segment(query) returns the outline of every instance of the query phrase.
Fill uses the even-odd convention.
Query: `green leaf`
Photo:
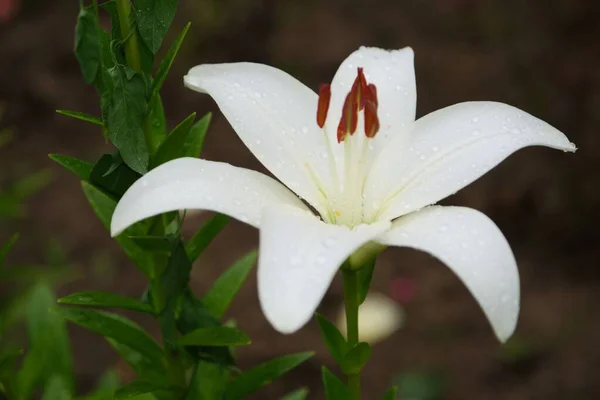
[[[155,151],[164,140],[166,136],[167,132],[166,119],[163,104],[160,95],[152,95],[148,110],[148,114],[146,117],[146,124],[150,124],[150,127],[146,127],[146,129],[150,129],[151,133],[152,147],[152,153],[156,152]]]
[[[185,291],[182,298],[181,309],[177,321],[177,327],[184,335],[200,328],[220,326],[220,323],[204,306],[202,302],[195,298],[188,287]],[[235,362],[228,347],[187,346],[185,350],[196,359],[206,360],[223,365],[235,365]]]
[[[107,230],[110,230],[110,224],[113,213],[116,207],[116,201],[112,198],[91,184],[86,182],[82,182],[83,191],[94,211]],[[134,263],[146,276],[150,276],[150,267],[152,263],[149,255],[141,249],[130,239],[126,236],[136,234],[138,235],[143,233],[140,229],[140,225],[136,224],[115,238],[127,255]]]
[[[141,395],[148,394],[160,394],[164,395],[167,394],[175,396],[179,390],[175,389],[177,388],[157,384],[153,382],[135,381],[121,388],[115,392],[114,398],[115,400],[126,399],[130,399]],[[176,396],[171,398],[177,398]]]
[[[173,299],[178,298],[186,288],[188,283],[191,269],[191,263],[188,258],[182,242],[178,241],[174,246],[165,271],[161,277],[163,291],[166,299]]]
[[[309,391],[305,388],[301,388],[290,393],[281,398],[281,400],[304,400],[307,398]]]
[[[344,356],[348,350],[349,346],[345,339],[336,326],[321,315],[317,313],[316,318],[326,345],[329,352],[336,361],[340,364],[344,361]]]
[[[161,89],[171,67],[185,37],[192,23],[188,23],[183,29],[182,31],[175,40],[169,49],[164,59],[160,63],[154,80],[152,84],[151,91],[151,98],[159,97],[157,95]]]
[[[151,51],[156,54],[159,49],[164,38],[174,18],[178,1],[176,0],[137,0],[135,4],[136,8],[136,18],[141,38]]]
[[[109,70],[109,75],[112,80],[113,89],[110,94],[110,99],[107,118],[108,137],[120,152],[126,164],[135,171],[141,174],[145,173],[148,169],[149,154],[144,135],[144,122],[147,110],[146,97],[147,91],[146,84],[141,75],[122,65],[117,65]]]
[[[114,392],[117,390],[120,385],[119,377],[116,371],[111,369],[104,374],[99,381],[95,390],[85,396],[78,398],[78,400],[113,400],[114,396]]]
[[[152,253],[165,254],[170,254],[173,247],[172,243],[168,237],[160,236],[130,236],[129,239],[131,240],[144,251]]]
[[[304,352],[295,354],[283,356],[269,361],[259,365],[243,373],[234,379],[228,386],[225,396],[225,400],[234,400],[241,399],[265,385],[278,378],[299,365],[311,357],[315,353],[311,352]]]
[[[180,338],[179,343],[185,346],[209,346],[213,347],[218,346],[237,346],[250,344],[250,338],[244,333],[238,329],[226,327],[208,327],[195,330]]]
[[[397,387],[393,386],[390,390],[388,390],[382,399],[383,400],[394,400],[396,399]]]
[[[219,364],[202,361],[198,361],[190,385],[188,394],[185,400],[212,400],[221,398],[222,394],[224,391],[229,375],[227,368]]]
[[[49,154],[49,158],[56,162],[79,177],[80,179],[85,180],[89,180],[93,168],[92,164],[82,160],[73,157],[56,154]]]
[[[252,251],[239,260],[219,277],[215,283],[208,291],[202,299],[205,306],[216,318],[221,318],[224,314],[245,281],[249,273],[255,264],[257,259],[257,251]]]
[[[149,305],[138,300],[111,293],[87,291],[85,292],[79,292],[68,295],[59,299],[57,303],[72,305],[76,305],[102,307],[118,308],[136,311],[144,313],[153,313],[153,309]]]
[[[167,136],[158,149],[152,160],[152,167],[154,168],[171,160],[185,156],[186,148],[186,142],[187,140],[196,115],[196,113],[192,113],[173,129]]]
[[[346,385],[337,377],[333,374],[325,367],[322,368],[322,380],[325,388],[326,400],[346,400],[351,398],[350,393]]]
[[[7,255],[10,250],[14,245],[19,238],[19,234],[15,233],[5,242],[3,244],[1,248],[0,249],[0,266],[2,266]]]
[[[357,272],[358,278],[359,305],[363,303],[368,293],[374,270],[375,264],[375,258],[370,261],[362,268]]]
[[[120,20],[119,18],[117,6],[115,0],[106,1],[99,5],[102,8],[108,13],[110,17],[111,31],[111,39],[114,41],[121,42],[122,39],[121,34]]]
[[[26,317],[29,347],[29,351],[19,375],[20,394],[25,398],[29,398],[30,393],[38,379],[44,381],[55,375],[60,376],[64,381],[70,393],[73,389],[73,376],[70,345],[65,324],[62,318],[49,310],[55,306],[55,297],[50,287],[42,283],[38,283],[31,290],[26,312]]]
[[[69,385],[64,379],[61,375],[53,375],[46,384],[43,393],[42,400],[70,400],[73,398],[70,392]]]
[[[96,17],[93,10],[89,8],[82,7],[78,15],[75,33],[75,55],[79,63],[85,81],[89,84],[95,83],[101,63],[101,52],[102,52],[100,35]]]
[[[114,196],[119,199],[134,182],[138,180],[141,176],[124,163],[119,151],[114,153],[102,155],[93,168],[89,176],[89,181],[97,187]]]
[[[101,119],[97,117],[81,112],[65,110],[55,110],[58,114],[76,119],[93,124],[103,127],[103,123]]]
[[[370,357],[371,353],[371,349],[367,342],[360,342],[353,347],[345,354],[341,363],[340,364],[341,370],[346,374],[355,374],[359,373],[366,363]]]
[[[155,363],[152,359],[141,353],[111,338],[106,338],[107,341],[125,362],[129,364],[136,373],[140,379],[160,383],[168,383],[169,378],[168,377],[167,371],[164,365]]]
[[[91,331],[99,334],[107,338],[111,338],[120,343],[146,356],[158,366],[164,365],[164,355],[161,349],[151,336],[131,321],[119,315],[98,310],[69,307],[62,307],[57,310],[59,314],[68,320]]]
[[[402,399],[405,398],[413,398],[425,400],[439,400],[445,397],[444,395],[446,384],[446,378],[443,372],[432,370],[430,371],[424,370],[422,371],[415,371],[402,373],[397,378],[395,383],[398,387],[398,397]]]
[[[191,261],[194,262],[206,248],[224,228],[230,222],[230,217],[223,214],[216,214],[206,223],[200,229],[189,241],[186,246],[186,250]]]

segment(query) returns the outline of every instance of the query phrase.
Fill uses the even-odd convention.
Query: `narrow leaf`
[[[397,387],[395,386],[388,390],[382,399],[383,400],[395,400],[396,398],[397,391]]]
[[[255,264],[257,259],[257,251],[252,251],[238,261],[220,276],[212,287],[208,291],[202,299],[205,306],[215,317],[220,318],[224,315],[229,306],[245,281],[249,273]]]
[[[79,177],[80,179],[85,180],[89,180],[93,168],[92,164],[82,160],[73,157],[56,154],[49,154],[49,158],[56,162]]]
[[[110,69],[109,74],[113,85],[108,111],[107,120],[108,135],[110,140],[119,150],[126,164],[135,171],[142,174],[146,172],[148,167],[149,154],[144,135],[144,122],[147,110],[146,95],[146,84],[141,75],[120,64]]]
[[[146,356],[156,364],[163,365],[164,357],[162,350],[152,338],[152,337],[131,321],[123,317],[116,314],[90,309],[70,307],[61,307],[56,311],[66,319],[76,324],[101,335],[105,337],[110,338],[131,348]]]
[[[119,151],[112,154],[104,154],[95,164],[89,176],[89,181],[97,187],[114,196],[119,199],[135,181],[142,176],[136,172],[124,163]]]
[[[241,399],[265,385],[278,378],[299,365],[311,357],[315,353],[311,352],[305,352],[285,356],[274,359],[259,365],[243,373],[233,380],[229,385],[225,395],[225,400],[234,400]]]
[[[186,246],[186,250],[191,261],[194,262],[206,248],[226,226],[230,220],[229,216],[222,214],[216,214],[206,223],[202,227],[189,241]]]
[[[88,292],[79,292],[68,295],[59,299],[57,303],[72,305],[103,307],[126,309],[146,313],[153,314],[153,309],[147,304],[135,299],[126,297],[112,293],[86,291]]]
[[[2,266],[7,255],[10,250],[14,245],[19,238],[19,234],[15,233],[5,242],[3,244],[1,248],[0,249],[0,266]]]
[[[81,112],[66,110],[55,110],[58,114],[76,119],[96,125],[103,127],[103,123],[101,119],[97,117]]]
[[[92,84],[96,79],[101,63],[101,41],[96,17],[93,10],[89,8],[82,7],[78,15],[75,33],[75,55],[79,63],[84,79],[88,84]]]
[[[117,390],[114,395],[115,400],[125,399],[129,399],[146,394],[160,394],[164,395],[168,394],[174,397],[170,398],[178,398],[174,396],[176,396],[177,392],[176,388],[162,385],[158,385],[153,382],[139,381],[135,381]]]
[[[169,238],[162,236],[129,236],[130,241],[131,240],[144,251],[152,253],[164,254],[168,254],[171,252],[173,245]]]
[[[116,207],[116,201],[112,198],[94,186],[86,182],[82,182],[82,188],[92,208],[107,230],[110,230],[110,224],[113,212]],[[150,256],[141,249],[132,241],[126,235],[143,233],[138,229],[139,226],[134,225],[116,238],[116,239],[127,255],[142,272],[149,277],[151,262]]]
[[[162,42],[174,18],[178,1],[176,0],[137,0],[135,4],[136,6],[136,18],[140,34],[143,41],[155,55],[160,48]]]
[[[193,331],[181,338],[179,341],[181,345],[192,346],[209,346],[213,347],[220,346],[237,346],[250,344],[250,338],[244,333],[238,329],[226,327],[210,327],[206,328],[201,328]]]
[[[167,136],[158,149],[152,160],[152,166],[155,167],[177,158],[185,156],[186,152],[186,142],[188,141],[188,137],[195,118],[196,114],[192,113],[173,129]]]
[[[190,385],[188,394],[185,400],[212,400],[221,398],[229,376],[229,371],[225,366],[215,363],[211,363],[200,360],[197,364]]]
[[[321,315],[317,313],[316,316],[317,321],[329,352],[336,361],[340,364],[343,362],[345,353],[348,351],[349,347],[345,339],[336,326]]]
[[[73,398],[70,392],[69,383],[65,381],[61,375],[53,375],[46,384],[44,390],[42,397],[42,400],[70,400]]]
[[[347,400],[351,398],[350,393],[346,385],[337,377],[332,373],[325,367],[322,367],[322,380],[325,388],[326,400]]]
[[[371,349],[367,342],[360,342],[353,347],[344,355],[343,360],[340,364],[342,371],[346,374],[355,374],[359,373],[366,363],[370,357],[371,353]]]
[[[305,388],[301,388],[290,393],[281,398],[281,400],[305,400],[308,396],[309,391]]]
[[[358,281],[359,301],[359,305],[363,303],[368,293],[374,270],[375,264],[375,258],[369,262],[365,266],[358,271]]]
[[[168,383],[169,378],[168,377],[167,371],[164,365],[155,363],[153,360],[141,353],[111,338],[106,338],[107,341],[125,362],[129,364],[136,373],[140,379],[158,383]]]
[[[191,263],[188,258],[183,245],[179,240],[174,246],[165,271],[161,277],[162,284],[164,295],[166,299],[174,299],[179,297],[186,288],[188,283],[191,269]]]
[[[166,119],[162,100],[160,95],[152,95],[148,110],[148,114],[145,121],[147,130],[150,130],[151,134],[151,153],[154,154],[156,150],[166,137],[167,132]],[[156,81],[156,78],[153,83]]]
[[[152,98],[158,97],[158,94],[165,80],[179,50],[184,39],[192,23],[188,23],[183,29],[182,31],[175,40],[169,49],[166,56],[161,62],[159,66],[157,71],[156,76],[152,84],[151,93]]]

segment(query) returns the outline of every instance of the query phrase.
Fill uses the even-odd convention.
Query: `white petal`
[[[359,339],[372,345],[382,341],[389,337],[403,326],[406,316],[403,308],[396,302],[384,294],[376,292],[369,292],[363,303],[359,306]],[[346,320],[345,307],[343,304],[339,311],[336,321],[336,325],[342,334],[346,336],[347,327]]]
[[[118,203],[111,221],[111,233],[114,237],[131,225],[146,218],[167,212],[184,209],[204,209],[224,213],[258,228],[264,208],[284,204],[288,204],[307,211],[306,206],[291,192],[277,181],[258,172],[232,166],[228,164],[191,158],[180,158],[164,164],[146,174],[132,185]]]
[[[382,200],[386,203],[379,213],[380,218],[393,218],[434,203],[458,191],[483,175],[515,151],[528,146],[545,146],[566,151],[575,151],[575,146],[562,133],[548,124],[519,109],[505,104],[492,102],[468,102],[450,106],[427,115],[416,122],[409,146],[404,152],[393,143],[381,153],[372,170],[366,190],[367,206]]]
[[[201,65],[192,68],[184,79],[186,86],[193,89],[210,95],[215,101],[240,138],[266,168],[291,189],[321,211],[321,197],[316,180],[324,186],[330,185],[330,167],[325,139],[322,131],[316,124],[317,95],[310,89],[283,71],[266,65],[251,63],[233,63],[229,64]]]
[[[415,121],[416,103],[416,86],[414,66],[414,51],[408,47],[398,50],[389,51],[377,48],[362,47],[344,60],[333,78],[331,88],[331,100],[325,128],[332,145],[338,153],[340,169],[343,164],[343,145],[338,145],[336,133],[342,113],[343,104],[357,75],[357,67],[363,67],[367,82],[376,84],[379,102],[378,113],[380,121],[380,130],[375,138],[369,140],[369,151],[367,159],[379,153],[394,136],[407,136],[408,130]],[[363,136],[365,132],[357,132]]]
[[[509,245],[498,227],[486,216],[478,211],[462,207],[448,207],[432,206],[402,217],[395,221],[391,230],[376,239],[386,245],[404,246],[427,252],[445,263],[464,283],[478,302],[491,323],[497,337],[502,341],[506,341],[514,331],[518,317],[520,297],[519,290],[519,277],[515,259]]]
[[[283,333],[293,333],[309,321],[342,263],[357,249],[362,245],[389,228],[391,224],[387,222],[380,222],[370,225],[361,225],[353,229],[342,226],[326,224],[311,214],[289,207],[276,207],[265,212],[261,223],[258,271],[258,285],[260,304],[265,315],[274,328]]]

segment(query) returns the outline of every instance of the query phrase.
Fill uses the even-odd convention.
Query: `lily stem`
[[[116,0],[116,4],[118,13],[121,32],[124,42],[125,53],[128,66],[133,70],[137,72],[141,72],[141,59],[137,33],[131,28],[133,27],[131,15],[132,11],[130,0]]]
[[[359,342],[358,317],[359,300],[358,281],[358,276],[357,271],[353,270],[342,269],[345,303],[345,307],[347,326],[347,339],[350,349]],[[361,400],[360,377],[360,373],[347,374],[347,380],[350,393],[350,400]]]

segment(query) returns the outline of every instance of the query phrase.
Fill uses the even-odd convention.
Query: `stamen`
[[[358,119],[358,113],[359,109],[357,99],[355,92],[357,88],[353,85],[351,92],[347,95],[345,100],[342,112],[342,116],[339,123],[337,133],[337,140],[339,144],[346,138],[347,134],[353,135],[357,129]]]
[[[365,131],[365,135],[369,138],[373,138],[377,133],[380,127],[377,111],[378,111],[378,105],[377,90],[374,84],[369,84],[364,97],[364,113]]]
[[[319,88],[319,92],[317,114],[317,123],[320,128],[324,126],[328,112],[331,96],[331,86],[328,84],[321,84]]]

